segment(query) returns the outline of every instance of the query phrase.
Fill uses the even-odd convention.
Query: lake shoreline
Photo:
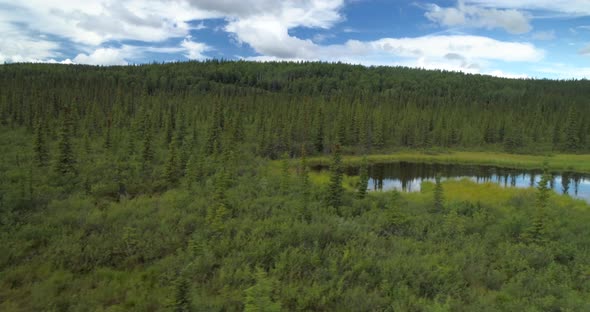
[[[440,153],[435,154],[426,152],[400,152],[388,154],[377,154],[367,155],[367,158],[370,163],[388,163],[403,162],[426,163],[456,164],[486,165],[514,169],[543,169],[544,162],[547,162],[549,171],[571,171],[581,173],[590,173],[590,154],[558,154],[545,156],[535,155],[527,155],[489,152],[468,152],[456,151],[458,152]],[[330,161],[330,155],[307,158],[310,166],[325,165],[329,165]],[[342,162],[346,165],[353,165],[361,163],[363,156],[359,155],[345,155]]]

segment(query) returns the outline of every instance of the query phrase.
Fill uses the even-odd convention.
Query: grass
[[[432,163],[451,163],[481,165],[488,165],[507,168],[522,169],[542,169],[545,161],[547,162],[549,170],[556,171],[573,171],[581,173],[590,173],[590,154],[580,155],[564,154],[548,155],[550,156],[527,155],[487,152],[453,152],[437,154],[431,154],[416,152],[400,152],[396,153],[379,155],[368,155],[367,157],[370,163],[391,163],[404,161],[409,162]],[[313,157],[308,159],[309,165],[329,165],[331,156],[327,156]],[[362,156],[343,156],[343,162],[347,165],[361,164]]]

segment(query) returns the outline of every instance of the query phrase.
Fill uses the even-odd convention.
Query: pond
[[[437,174],[441,174],[441,180],[456,179],[469,179],[477,183],[485,183],[489,182],[498,184],[504,187],[514,187],[523,188],[536,187],[541,179],[542,170],[534,170],[510,169],[490,166],[450,164],[437,164],[398,162],[399,163],[374,164],[369,167],[369,190],[378,191],[396,190],[406,192],[419,192],[421,188],[421,183],[425,181],[434,182]],[[552,172],[550,186],[555,192],[586,200],[590,204],[590,175],[571,172]],[[345,173],[352,176],[358,175],[359,167],[346,167]],[[313,170],[327,170],[326,166],[317,166]]]

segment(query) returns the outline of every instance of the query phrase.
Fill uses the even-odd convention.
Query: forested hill
[[[405,149],[423,149],[429,153],[457,149],[535,153],[567,153],[567,163],[588,159],[587,155],[573,157],[568,154],[590,152],[590,82],[513,80],[399,68],[370,68],[338,64],[305,63],[193,62],[158,65],[107,67],[26,64],[0,65],[0,312],[29,311],[590,311],[590,216],[586,202],[552,194],[553,177],[545,171],[536,191],[475,184],[468,180],[424,182],[418,193],[369,192],[369,158],[363,156],[358,177],[345,175],[342,154],[388,153]],[[307,156],[332,153],[329,172],[310,171]],[[507,155],[538,160],[544,157]]]
[[[515,80],[457,73],[386,67],[368,67],[339,64],[315,63],[266,63],[210,61],[117,67],[103,67],[45,64],[13,64],[0,66],[0,120],[2,125],[11,127],[26,126],[32,133],[38,120],[49,131],[57,129],[66,106],[73,115],[80,135],[104,138],[106,134],[115,136],[118,141],[127,140],[125,131],[148,121],[154,134],[164,133],[169,141],[178,126],[197,133],[199,129],[209,129],[215,117],[235,130],[260,155],[275,158],[283,153],[298,154],[303,144],[308,153],[327,152],[337,140],[348,152],[366,152],[404,148],[454,148],[484,150],[505,150],[511,152],[546,152],[551,151],[590,152],[590,81]]]

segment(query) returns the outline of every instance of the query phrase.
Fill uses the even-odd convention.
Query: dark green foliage
[[[71,183],[73,178],[77,175],[76,164],[76,160],[74,155],[73,140],[73,131],[74,123],[71,110],[71,107],[64,107],[61,123],[59,131],[58,146],[57,156],[55,160],[54,169],[55,175],[56,173],[58,183],[62,185],[67,183]]]
[[[444,194],[443,187],[441,181],[441,177],[439,173],[435,178],[434,199],[434,211],[437,212],[442,212],[444,208]]]
[[[38,119],[35,125],[34,134],[33,148],[35,164],[39,167],[43,167],[47,166],[49,159],[49,149],[46,136],[46,130],[43,126],[43,122],[39,119]]]
[[[178,143],[175,138],[169,143],[168,153],[164,168],[164,178],[169,184],[173,185],[177,183],[180,177],[181,172],[180,165],[180,161],[178,153]]]
[[[246,298],[245,299],[245,312],[277,312],[282,310],[280,304],[272,300],[272,294],[274,287],[271,281],[267,276],[266,272],[262,269],[258,268],[255,274],[255,278],[256,284],[245,291]]]
[[[574,152],[581,148],[581,144],[579,134],[579,129],[578,120],[579,116],[575,108],[571,108],[568,113],[567,118],[565,124],[565,148],[567,151]]]
[[[552,191],[551,190],[548,185],[551,179],[551,175],[545,169],[537,188],[537,210],[532,219],[532,223],[523,234],[523,238],[525,242],[539,244],[544,244],[548,241],[546,223],[548,222],[546,209],[547,209],[549,198]]]
[[[342,203],[342,199],[344,191],[342,184],[343,179],[343,175],[342,158],[341,152],[340,145],[336,144],[333,148],[333,153],[332,160],[330,166],[330,179],[328,187],[327,202],[328,205],[335,208],[339,208]]]
[[[359,178],[359,182],[357,192],[358,190],[358,197],[361,199],[365,198],[367,191],[369,179],[368,170],[368,160],[366,156],[364,156],[360,167]]]
[[[281,193],[286,194],[290,187],[290,174],[289,155],[285,153],[282,157],[281,164],[281,178],[280,187]]]
[[[375,192],[360,201],[354,178],[343,175],[342,154],[384,153],[407,148],[433,149],[498,150],[506,146],[516,152],[589,151],[588,124],[590,91],[587,81],[548,81],[514,80],[407,69],[314,63],[259,63],[212,61],[126,67],[64,66],[43,64],[0,65],[0,312],[9,311],[237,311],[250,310],[325,311],[590,311],[588,278],[590,270],[590,215],[584,202],[549,195],[547,176],[536,194],[529,190],[503,190],[477,185],[464,198],[453,182],[436,183],[417,193]],[[307,158],[331,151],[333,156],[330,176],[309,172]],[[276,160],[285,153],[301,163],[287,166]],[[48,158],[50,154],[52,168],[37,167]]]
[[[189,283],[187,279],[181,276],[177,281],[175,293],[175,299],[173,307],[173,312],[188,312],[192,311],[191,305],[190,292],[190,287]]]

